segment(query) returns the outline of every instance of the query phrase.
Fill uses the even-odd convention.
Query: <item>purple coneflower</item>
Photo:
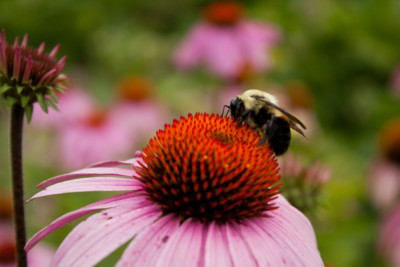
[[[87,168],[45,180],[38,187],[44,189],[29,200],[45,196],[65,193],[89,191],[128,191],[91,204],[62,216],[40,231],[27,242],[26,252],[46,236],[72,221],[95,211],[99,211],[76,226],[60,245],[50,266],[93,266],[123,244],[130,242],[116,266],[319,266],[323,266],[312,226],[305,216],[279,195],[279,170],[277,161],[268,145],[257,146],[260,138],[257,132],[245,126],[240,127],[230,118],[204,114],[196,114],[175,121],[158,132],[141,153],[137,152],[135,158],[126,161],[100,163]],[[119,168],[120,164],[131,168]]]
[[[186,69],[203,64],[214,74],[225,79],[243,80],[254,72],[261,72],[267,70],[271,65],[271,56],[268,50],[280,40],[280,31],[275,27],[265,23],[252,21],[248,19],[244,18],[244,8],[238,3],[229,1],[223,2],[218,1],[207,6],[204,12],[204,20],[197,22],[179,46],[174,56],[174,61],[179,68]]]
[[[43,110],[47,112],[49,106],[56,109],[57,98],[56,91],[63,91],[64,88],[61,83],[66,79],[61,73],[65,65],[66,56],[64,56],[57,62],[55,57],[59,49],[59,45],[55,46],[49,54],[44,53],[45,44],[43,43],[36,49],[27,46],[28,35],[25,35],[20,45],[17,36],[13,45],[6,43],[5,31],[2,30],[0,38],[0,93],[10,107],[16,104],[24,108],[28,121],[30,121],[33,109],[33,103],[38,102]]]
[[[397,206],[387,215],[383,222],[379,237],[378,248],[383,255],[387,261],[391,263],[391,266],[396,267],[400,266],[400,206]]]
[[[400,117],[392,119],[384,124],[379,134],[379,148],[380,152],[378,157],[372,162],[369,174],[369,186],[373,203],[377,207],[382,210],[390,210],[400,199]]]

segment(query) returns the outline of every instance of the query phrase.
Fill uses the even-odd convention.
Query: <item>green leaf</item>
[[[30,99],[30,95],[26,95],[25,97],[25,95],[21,95],[21,105],[24,109],[25,108],[27,104],[28,104]]]
[[[66,88],[65,86],[57,85],[53,88],[56,90],[60,92],[60,93],[64,93]]]
[[[46,104],[45,99],[43,95],[38,93],[39,94],[35,94],[39,103],[41,107],[45,113],[48,113],[48,109]]]
[[[3,84],[0,88],[0,93],[2,94],[13,88],[13,86],[11,86],[8,84]]]
[[[54,88],[49,88],[48,90],[48,94],[53,102],[58,103],[58,98],[53,89]]]
[[[32,118],[33,110],[33,106],[31,103],[29,106],[28,104],[25,108],[25,112],[27,121],[29,124]]]
[[[16,86],[17,90],[17,94],[18,92],[19,96],[22,92],[24,88],[24,86],[20,86],[18,85]]]
[[[17,101],[17,98],[16,98],[9,96],[8,95],[6,102],[7,100],[7,105],[8,107],[12,107]]]
[[[59,112],[60,112],[60,111],[56,105],[51,101],[48,99],[46,99],[46,104],[55,110]]]

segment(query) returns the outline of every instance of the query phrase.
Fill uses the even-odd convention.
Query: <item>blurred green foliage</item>
[[[267,88],[271,83],[284,86],[292,81],[301,81],[311,89],[315,97],[316,114],[322,129],[317,135],[306,142],[293,141],[292,151],[302,156],[305,163],[317,158],[333,168],[332,178],[323,191],[323,204],[312,219],[323,259],[334,266],[382,266],[383,262],[375,251],[380,211],[374,209],[369,200],[366,185],[369,165],[378,153],[376,134],[385,121],[400,114],[399,99],[394,98],[390,91],[390,76],[396,65],[400,63],[400,2],[396,0],[341,0],[299,1],[253,0],[244,2],[249,17],[274,23],[280,27],[283,33],[283,41],[274,52],[276,65],[271,72],[259,78],[258,83]],[[65,73],[69,75],[73,83],[79,84],[91,92],[105,105],[114,97],[113,89],[120,78],[128,74],[142,75],[151,79],[155,84],[158,98],[164,101],[174,112],[176,116],[198,111],[211,111],[199,99],[219,86],[221,82],[199,70],[191,73],[180,73],[174,69],[170,59],[175,47],[199,16],[201,9],[208,1],[184,0],[171,1],[159,0],[149,1],[131,0],[85,1],[49,0],[1,0],[0,5],[0,28],[5,28],[9,43],[16,36],[22,37],[25,33],[29,33],[29,45],[37,47],[42,41],[46,41],[47,51],[58,43],[62,44],[59,55],[67,54],[68,58]],[[104,196],[100,194],[76,194],[39,200],[27,206],[29,236],[58,216]],[[44,146],[33,152],[25,151],[24,165],[26,192],[27,198],[36,192],[35,185],[45,179],[64,171],[54,166],[44,166],[37,158],[38,152],[43,163],[48,155]],[[8,112],[2,103],[0,110],[0,144],[2,148],[0,155],[0,184],[9,188],[8,129]],[[45,240],[56,246],[73,226],[67,226]],[[25,139],[25,150],[29,150],[36,139],[32,136]],[[115,255],[101,266],[108,266],[119,255]],[[36,134],[27,130],[27,134]]]

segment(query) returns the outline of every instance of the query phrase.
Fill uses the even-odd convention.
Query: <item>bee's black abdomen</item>
[[[286,120],[279,117],[276,117],[273,124],[271,126],[271,131],[268,137],[268,141],[270,146],[277,156],[284,154],[288,149],[290,142],[291,138],[290,127],[289,123]]]

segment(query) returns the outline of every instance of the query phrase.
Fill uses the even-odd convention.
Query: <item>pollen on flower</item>
[[[216,221],[218,222],[237,221],[256,216],[266,216],[265,211],[278,208],[271,202],[278,193],[280,176],[277,161],[268,145],[258,146],[260,137],[256,132],[244,125],[240,127],[230,118],[217,115],[200,114],[190,115],[186,118],[182,117],[158,132],[143,151],[143,159],[145,163],[136,169],[138,175],[137,179],[144,183],[144,188],[149,198],[161,206],[165,214],[172,213],[176,214],[183,220],[190,218],[206,222]]]

